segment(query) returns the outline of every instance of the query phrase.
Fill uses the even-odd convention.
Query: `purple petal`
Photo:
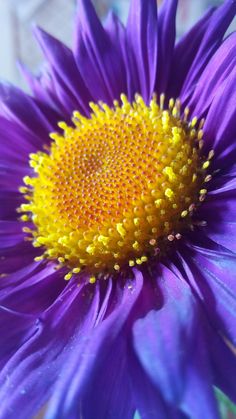
[[[99,384],[104,373],[104,379],[109,380],[110,374],[111,380],[115,380],[115,375],[120,374],[118,382],[128,390],[126,371],[126,350],[124,340],[126,336],[125,328],[128,326],[130,315],[140,293],[143,283],[141,274],[136,273],[136,279],[131,285],[127,284],[124,289],[116,288],[111,295],[110,299],[114,305],[112,312],[95,328],[93,333],[86,340],[82,341],[80,345],[71,357],[70,362],[62,371],[63,379],[55,390],[54,396],[51,401],[48,413],[46,417],[52,419],[60,416],[62,418],[75,418],[79,410],[82,415],[87,412],[92,413],[92,418],[96,409],[104,415],[104,408],[106,413],[112,409],[118,409],[111,412],[111,417],[117,412],[117,419],[130,417],[130,407],[132,408],[132,402],[130,399],[130,405],[127,404],[127,396],[122,393],[123,401],[114,381],[112,381],[115,390],[112,395],[112,384],[110,387],[111,398],[106,397],[106,394],[101,395],[103,388],[97,385],[97,392],[94,392],[94,382]],[[115,357],[122,353],[122,358],[118,358],[123,362],[120,373],[117,370],[118,364],[114,362],[113,353]],[[101,396],[102,398],[104,404],[101,403]],[[105,415],[104,418],[110,417]],[[105,385],[109,385],[109,381]]]
[[[22,196],[20,193],[13,190],[9,191],[10,190],[4,190],[1,186],[0,195],[0,201],[3,205],[0,205],[0,219],[3,220],[15,220],[17,219],[19,215],[16,211],[16,208],[18,208],[22,202]]]
[[[0,324],[1,336],[4,337],[4,341],[1,342],[0,349],[0,367],[1,369],[4,365],[14,354],[26,341],[26,340],[32,336],[32,329],[37,319],[32,315],[27,315],[20,313],[14,311],[6,308],[0,305]],[[8,326],[11,325],[11,327]]]
[[[57,109],[59,113],[64,114],[64,106],[60,102],[56,94],[55,89],[54,83],[51,77],[49,69],[47,64],[44,64],[40,70],[39,74],[35,77],[24,64],[18,63],[19,70],[24,78],[32,93],[34,98],[38,98],[40,102],[45,103],[51,107]]]
[[[136,82],[134,82],[133,93],[141,93],[145,101],[149,101],[154,89],[156,74],[157,52],[158,33],[157,16],[157,7],[156,0],[148,0],[144,2],[141,0],[132,0],[131,3],[127,26],[127,43],[128,47],[127,52],[129,60],[131,75]]]
[[[201,45],[202,41],[210,22],[212,14],[215,9],[211,8],[193,27],[193,28],[184,35],[177,44],[174,49],[172,61],[170,67],[170,72],[168,84],[166,91],[167,96],[169,97],[177,98],[179,95],[192,63]]]
[[[78,0],[79,11],[77,15],[77,21],[75,37],[75,45],[74,54],[77,66],[86,85],[95,101],[102,100],[111,105],[114,99],[119,99],[121,93],[125,91],[125,81],[123,71],[123,63],[120,56],[119,47],[116,47],[107,34],[97,16],[90,0]]]
[[[236,284],[235,280],[236,260],[236,255],[217,245],[202,234],[196,232],[190,235],[191,241],[185,249],[184,245],[181,250],[181,255],[187,279],[202,302],[206,312],[215,329],[220,331],[225,337],[235,345],[236,343]]]
[[[64,278],[65,271],[60,270],[60,272],[55,271],[55,265],[51,263],[45,266],[41,264],[37,264],[31,262],[31,264],[20,270],[13,273],[4,278],[5,279],[4,284],[1,284],[0,295],[0,303],[9,309],[22,313],[39,315],[50,306],[66,286]]]
[[[3,249],[9,247],[15,246],[25,240],[23,239],[26,235],[22,230],[22,225],[20,222],[16,221],[4,221],[0,220],[0,249]]]
[[[0,87],[1,109],[2,114],[12,121],[16,123],[34,137],[36,132],[41,141],[41,146],[45,143],[49,143],[49,139],[48,134],[56,129],[58,120],[60,120],[60,116],[48,106],[44,105],[37,100],[29,96],[19,89],[10,85],[5,84],[1,84]]]
[[[203,72],[197,83],[196,88],[192,97],[188,105],[191,110],[192,114],[199,117],[204,116],[206,111],[209,107],[220,86],[225,84],[226,81],[235,66],[236,62],[236,34],[231,34],[222,44],[213,56]]]
[[[235,404],[236,401],[236,389],[235,385],[236,367],[236,358],[234,353],[224,341],[222,337],[220,336],[213,330],[209,335],[209,347],[211,354],[212,369],[214,377],[214,385],[221,389]]]
[[[84,83],[78,68],[77,67],[71,50],[55,38],[44,31],[40,28],[35,28],[35,33],[39,43],[43,50],[51,68],[51,76],[54,80],[54,88],[56,89],[57,95],[65,110],[67,119],[71,116],[73,111],[77,109],[85,114],[89,114],[89,109],[88,104],[92,98],[87,88]]]
[[[215,152],[215,156],[213,164],[213,167],[228,167],[230,164],[235,162],[236,150],[235,142],[236,134],[236,126],[235,122],[236,114],[235,104],[236,100],[236,69],[234,69],[224,83],[219,87],[213,100],[211,106],[207,115],[204,127],[204,137],[206,148],[213,148]]]
[[[226,31],[234,17],[236,12],[236,0],[226,0],[221,6],[217,8],[213,14],[199,48],[190,68],[183,87],[181,92],[181,96],[183,101],[192,93],[193,88],[196,84],[198,80],[200,75],[212,56],[218,48],[221,42]]]
[[[61,373],[63,365],[69,366],[69,361],[71,354],[77,353],[78,342],[82,341],[94,325],[98,308],[99,298],[98,287],[91,293],[91,287],[77,286],[76,282],[68,286],[51,307],[45,313],[40,316],[31,329],[31,336],[14,355],[5,366],[0,375],[1,389],[1,418],[14,418],[17,410],[19,418],[32,417],[36,414],[45,402],[49,399],[56,381],[62,378]]]
[[[207,199],[199,210],[197,215],[199,219],[206,221],[207,225],[205,229],[206,235],[212,240],[218,244],[227,248],[231,252],[236,252],[236,242],[234,239],[236,232],[236,184],[235,179],[223,184],[221,188],[208,193]]]
[[[174,50],[176,31],[175,22],[176,16],[176,12],[178,0],[165,0],[160,9],[160,11],[158,14],[158,50],[157,67],[155,89],[158,93],[164,93],[166,90],[169,74],[171,70],[171,66],[170,66],[172,59]]]
[[[131,353],[129,359],[129,371],[133,392],[133,397],[135,405],[141,417],[147,419],[156,419],[158,414],[158,418],[179,419],[184,419],[187,417],[180,412],[177,408],[168,406],[164,401],[161,394],[151,381],[140,364],[135,353]]]
[[[18,122],[9,121],[9,120],[2,116],[0,116],[0,131],[1,151],[3,148],[3,153],[5,152],[9,154],[11,153],[11,157],[16,157],[16,149],[18,153],[18,161],[20,158],[23,162],[27,158],[29,153],[33,152],[38,150],[42,143],[42,139],[38,135],[37,131],[29,133],[26,129],[19,126]]]
[[[202,327],[203,319],[196,301],[193,297],[187,284],[163,266],[162,275],[158,280],[165,299],[163,307],[157,311],[152,311],[144,318],[137,321],[134,325],[133,330],[135,351],[144,369],[152,382],[161,393],[167,404],[179,409],[193,418],[205,417],[214,419],[219,417],[212,389],[212,385]],[[199,394],[196,400],[195,394]]]

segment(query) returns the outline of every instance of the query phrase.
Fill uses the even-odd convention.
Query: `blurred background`
[[[0,0],[0,25],[1,29],[0,46],[0,78],[25,88],[24,81],[17,68],[16,62],[21,61],[32,71],[36,74],[39,69],[43,59],[41,52],[32,34],[32,25],[37,24],[70,46],[72,42],[72,34],[73,22],[76,9],[76,0]],[[177,24],[177,33],[178,37],[190,27],[204,12],[208,7],[220,4],[224,0],[179,0],[179,6]],[[122,21],[125,22],[127,17],[130,0],[92,0],[101,19],[105,19],[109,9],[113,9],[115,13],[119,15]],[[157,0],[160,5],[162,0]]]

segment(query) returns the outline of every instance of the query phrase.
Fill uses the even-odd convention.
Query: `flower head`
[[[1,209],[1,285],[0,290],[2,343],[0,350],[1,418],[14,418],[17,411],[23,419],[34,417],[43,407],[46,418],[124,419],[133,418],[136,411],[142,418],[203,417],[218,418],[218,412],[213,387],[218,387],[235,401],[236,397],[234,379],[236,363],[232,348],[236,344],[235,311],[236,247],[234,239],[236,106],[235,73],[236,35],[232,34],[224,40],[224,34],[236,12],[236,0],[227,0],[217,9],[211,9],[180,41],[175,42],[176,0],[165,0],[159,11],[155,0],[132,0],[126,28],[111,14],[103,28],[89,0],[79,0],[73,51],[40,29],[36,28],[36,35],[49,64],[37,78],[21,67],[32,91],[32,97],[7,84],[0,85],[1,173],[0,193],[4,203]]]

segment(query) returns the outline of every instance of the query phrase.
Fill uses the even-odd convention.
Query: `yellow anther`
[[[174,194],[173,190],[169,188],[168,187],[165,191],[165,197],[166,195],[169,199],[173,198]]]
[[[42,255],[40,256],[38,256],[34,258],[34,261],[38,262],[43,260],[44,258],[44,256]]]
[[[191,124],[192,125],[190,126],[195,127],[196,123],[197,124],[198,119],[196,116],[192,119]]]
[[[123,226],[122,223],[118,223],[116,226],[116,228],[119,234],[123,237],[126,235],[126,231]]]
[[[25,214],[21,216],[21,220],[25,222],[29,221],[29,216]]]
[[[29,189],[28,191],[28,188],[23,186],[24,187],[20,187],[19,190],[20,193],[24,194],[28,193]]]
[[[140,247],[138,242],[136,241],[135,241],[132,246],[135,250],[138,250],[139,248]]]
[[[88,253],[91,255],[93,255],[95,253],[96,249],[94,245],[93,244],[89,244],[91,245],[87,246],[86,251]]]
[[[70,280],[73,274],[71,273],[73,272],[71,272],[67,273],[64,277],[64,278],[66,281]]]
[[[162,199],[158,199],[154,201],[157,208],[158,207],[159,208],[160,207],[162,203]]]
[[[185,210],[181,212],[181,217],[184,218],[188,215],[188,211],[186,210]]]
[[[205,170],[206,169],[210,166],[210,162],[208,161],[207,161],[203,163],[202,168]]]
[[[23,181],[25,184],[26,185],[31,185],[32,184],[32,180],[29,176],[25,176],[23,179]]]
[[[135,262],[133,260],[129,260],[129,266],[131,267],[135,266]]]
[[[89,279],[90,284],[94,284],[96,281],[96,277],[95,276],[91,276]]]
[[[169,108],[171,111],[174,106],[175,102],[173,98],[172,97],[169,101]]]
[[[105,247],[107,247],[109,243],[110,239],[111,238],[101,235],[99,236],[98,237],[98,241],[104,244]]]
[[[167,166],[169,167],[164,167],[166,168],[162,171],[168,176],[169,180],[173,182],[175,179],[176,181],[176,176],[172,168],[173,167]]]
[[[77,267],[79,268],[73,268],[72,272],[75,274],[78,274],[81,270],[81,268]]]

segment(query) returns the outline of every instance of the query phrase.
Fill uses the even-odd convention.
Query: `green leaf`
[[[222,391],[217,388],[215,388],[215,394],[219,404],[219,408],[222,419],[228,419],[229,417],[229,413],[231,414],[230,418],[233,419],[234,415],[236,419],[236,405],[230,401],[230,400]],[[233,417],[232,415],[233,413]]]

